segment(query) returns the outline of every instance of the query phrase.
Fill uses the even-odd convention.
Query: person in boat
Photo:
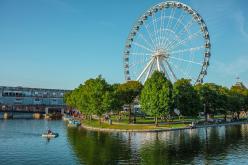
[[[50,134],[48,135],[52,134],[52,132],[49,128],[47,133]]]

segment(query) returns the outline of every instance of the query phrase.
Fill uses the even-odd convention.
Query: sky
[[[133,24],[142,13],[152,6],[163,1],[159,0],[54,0],[0,0],[0,86],[17,86],[46,88],[73,89],[86,80],[101,74],[110,83],[124,83],[123,52],[126,40]],[[204,80],[206,82],[212,82],[229,87],[236,82],[236,77],[240,77],[244,84],[248,86],[248,0],[181,0],[181,2],[189,5],[194,9],[198,11],[207,24],[211,39],[212,48],[211,50],[212,54],[208,70],[208,74]]]

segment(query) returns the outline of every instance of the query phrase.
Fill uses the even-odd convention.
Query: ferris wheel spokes
[[[187,52],[191,52],[198,51],[205,48],[204,46],[198,46],[198,47],[183,49],[178,50],[170,52],[169,51],[170,56],[176,54],[184,53]]]
[[[148,51],[152,53],[154,52],[154,51],[139,43],[135,42],[133,42],[133,44]]]
[[[175,57],[169,57],[172,59],[184,62],[192,63],[193,64],[202,65],[202,63],[200,63],[192,61],[179,58]]]
[[[186,33],[190,34],[189,28],[190,30],[190,28],[193,24],[193,17],[188,23],[184,25],[184,26],[178,33],[178,35],[181,35],[183,32]],[[170,47],[171,44],[175,44],[176,41],[174,40],[170,42],[165,45],[166,47]]]
[[[199,32],[196,32],[192,34],[178,43],[174,44],[172,44],[167,48],[170,50],[172,50],[176,48],[181,45],[185,44],[185,43],[190,41],[198,37],[200,37],[201,31],[197,31]]]
[[[209,66],[210,50],[211,45],[208,31],[205,23],[199,14],[190,7],[180,2],[174,1],[166,1],[152,7],[141,16],[133,27],[128,37],[124,53],[124,67],[126,80],[137,80],[143,83],[148,79],[155,70],[157,70],[164,73],[167,78],[173,82],[180,78],[190,78],[194,84],[201,82],[206,74],[207,67]],[[198,73],[194,73],[198,70]]]
[[[150,44],[147,39],[146,39],[142,33],[138,33],[138,34],[141,38],[144,42],[145,40],[145,42],[149,47],[149,48],[154,50],[155,49],[154,45]]]
[[[168,22],[167,23],[166,29],[170,29],[169,28],[171,24],[171,19],[174,18],[175,10],[176,9],[172,8],[169,18]],[[167,34],[167,30],[163,35],[163,38],[165,38]],[[162,40],[162,44],[160,45],[164,45],[164,42],[166,41]]]
[[[153,39],[150,31],[146,24],[144,22],[144,25],[146,29],[146,30],[148,33],[149,37],[152,42],[152,44],[153,44],[155,49],[156,49],[156,45]]]

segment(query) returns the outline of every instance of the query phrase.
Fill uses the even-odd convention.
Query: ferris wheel
[[[202,17],[193,9],[189,6],[180,2],[172,1],[167,1],[158,4],[152,7],[144,13],[138,19],[133,26],[131,31],[128,36],[125,47],[124,54],[124,72],[126,81],[132,80],[136,80],[144,83],[152,74],[156,70],[163,72],[170,81],[174,82],[178,79],[182,78],[191,79],[192,84],[202,83],[205,75],[207,75],[207,70],[211,53],[210,52],[211,47],[209,33],[206,25]]]

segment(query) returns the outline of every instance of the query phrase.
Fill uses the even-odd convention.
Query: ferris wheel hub
[[[152,56],[155,58],[168,58],[169,56],[168,52],[167,54],[166,51],[163,49],[160,49],[156,50]]]

